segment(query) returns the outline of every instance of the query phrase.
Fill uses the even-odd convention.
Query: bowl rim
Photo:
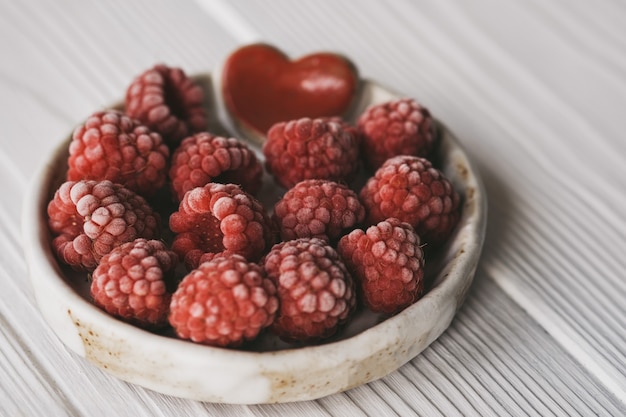
[[[117,377],[166,394],[206,401],[233,403],[252,403],[285,402],[318,398],[377,379],[395,370],[418,354],[445,331],[462,302],[472,281],[484,241],[486,225],[486,199],[484,187],[475,166],[469,159],[458,141],[444,125],[437,121],[443,146],[447,146],[464,161],[466,170],[465,185],[470,184],[474,189],[472,198],[465,198],[461,222],[464,229],[454,239],[465,238],[459,254],[440,272],[436,282],[421,299],[398,314],[347,338],[318,345],[259,352],[206,346],[149,332],[114,318],[77,293],[64,278],[49,245],[49,233],[45,224],[45,208],[51,195],[51,187],[58,173],[58,163],[67,153],[67,137],[58,144],[51,156],[32,178],[24,200],[22,222],[23,242],[31,283],[39,307],[44,317],[61,341],[74,352]],[[203,357],[208,365],[249,375],[264,369],[270,373],[282,369],[300,369],[296,363],[314,363],[325,369],[339,368],[347,361],[357,363],[372,359],[372,353],[390,349],[391,344],[401,345],[410,338],[401,330],[429,312],[446,312],[437,326],[418,347],[415,340],[400,353],[389,351],[390,355],[400,356],[379,372],[372,372],[358,381],[344,381],[339,385],[330,383],[330,388],[318,387],[302,394],[287,392],[285,396],[257,395],[244,396],[193,390],[168,385],[167,379],[155,381],[133,370],[113,369],[112,363],[95,356],[88,343],[102,342],[102,338],[110,337],[134,343],[141,341],[140,349],[144,349],[148,355],[161,350],[176,351],[179,357]],[[392,91],[372,81],[364,80],[364,92],[368,89],[396,96]],[[191,366],[193,361],[181,360],[177,366]],[[96,328],[100,334],[86,336]],[[58,311],[66,306],[68,311]],[[389,335],[392,340],[380,336]],[[361,98],[366,102],[371,99]]]

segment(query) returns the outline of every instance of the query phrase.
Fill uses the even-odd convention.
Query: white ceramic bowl
[[[486,223],[486,200],[483,186],[474,167],[455,138],[443,125],[439,124],[441,144],[438,149],[442,169],[463,197],[462,217],[453,238],[427,266],[427,275],[432,283],[424,297],[397,315],[387,319],[362,310],[339,337],[322,345],[294,348],[280,343],[268,336],[244,351],[210,347],[143,330],[116,319],[91,304],[86,279],[74,276],[58,264],[50,248],[50,235],[47,228],[46,207],[58,185],[63,182],[66,168],[68,137],[63,141],[35,175],[25,200],[23,215],[23,242],[33,288],[41,313],[62,342],[73,351],[107,372],[121,379],[166,394],[203,401],[244,404],[285,402],[314,399],[346,390],[382,377],[397,369],[420,353],[444,332],[462,303],[473,278],[483,243]],[[369,105],[399,97],[380,85],[363,80],[360,95],[352,112],[353,118]],[[216,107],[210,75],[202,74],[195,77],[208,93],[207,109]],[[212,111],[211,120],[215,124],[217,111]]]

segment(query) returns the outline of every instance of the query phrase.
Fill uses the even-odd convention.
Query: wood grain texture
[[[626,143],[622,137],[622,120],[626,102],[626,8],[617,2],[576,2],[565,6],[559,1],[498,2],[493,0],[396,1],[392,2],[278,1],[61,1],[0,1],[0,145],[0,309],[0,416],[139,416],[214,415],[233,416],[584,415],[626,415],[626,284],[624,280],[626,240]],[[20,201],[31,174],[51,149],[90,113],[118,99],[133,76],[159,61],[180,66],[190,73],[209,70],[237,45],[261,39],[275,44],[294,56],[324,49],[347,53],[363,74],[423,102],[456,133],[481,168],[490,203],[487,241],[475,282],[465,303],[449,330],[425,352],[391,375],[362,387],[315,401],[282,405],[236,406],[200,403],[161,395],[114,379],[63,348],[36,309],[20,247]]]

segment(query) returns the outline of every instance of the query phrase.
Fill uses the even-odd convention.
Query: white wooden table
[[[314,1],[138,0],[86,1],[0,0],[0,416],[242,416],[534,415],[626,415],[626,6],[620,1],[496,0],[378,1]],[[67,350],[46,325],[35,304],[22,252],[19,223],[24,188],[49,151],[89,114],[117,100],[133,77],[158,62],[182,67],[189,73],[208,71],[236,47],[259,39],[276,45],[292,56],[327,50],[348,54],[362,73],[424,103],[455,132],[478,165],[487,188],[489,203],[487,239],[475,281],[465,304],[446,333],[413,361],[379,381],[315,401],[280,405],[241,406],[201,403],[161,395],[113,378]]]

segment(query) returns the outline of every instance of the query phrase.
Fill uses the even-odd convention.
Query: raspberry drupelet
[[[261,331],[272,323],[278,309],[278,302],[275,285],[265,274],[259,265],[247,262],[241,255],[224,256],[218,255],[200,265],[186,276],[179,285],[171,300],[169,320],[178,337],[209,345],[227,347],[239,346],[245,341],[255,339]]]
[[[460,197],[450,181],[425,158],[403,155],[388,159],[366,183],[360,192],[359,196],[367,212],[366,223],[372,225],[391,217],[394,217],[413,226],[423,243],[434,246],[444,243],[450,236],[460,217]]]
[[[364,230],[357,229],[341,238],[338,245],[338,252],[356,281],[363,304],[372,311],[393,314],[399,312],[419,299],[424,289],[424,255],[420,245],[420,239],[411,226],[394,218],[390,218]]]
[[[270,329],[283,340],[291,343],[300,342],[316,342],[334,335],[351,317],[356,305],[356,293],[353,280],[336,251],[323,240],[315,238],[303,238],[276,244],[261,262],[269,278],[276,283],[280,305],[278,314]]]
[[[332,181],[312,179],[299,182],[284,195],[274,206],[274,217],[280,229],[280,233],[283,240],[288,240],[305,237],[316,237],[332,242],[340,238],[346,232],[365,219],[365,210],[360,202],[356,193],[345,186]]]
[[[251,261],[256,261],[270,248],[274,241],[270,218],[259,201],[234,184],[209,183],[203,187],[194,188],[186,193],[179,205],[179,209],[170,216],[169,222],[170,228],[175,234],[172,248],[184,261],[188,268],[197,268],[200,257],[205,253],[216,253],[239,254]]]
[[[55,193],[47,208],[49,228],[53,236],[52,247],[61,261],[77,269],[93,270],[102,257],[121,244],[143,237],[147,239],[158,238],[160,230],[160,217],[148,204],[144,198],[121,185],[107,181],[82,180],[64,182]]]
[[[254,152],[244,143],[234,138],[227,138],[213,135],[207,132],[201,132],[184,139],[173,154],[169,174],[176,197],[180,201],[186,192],[194,188],[203,186],[210,182],[231,183],[237,184],[248,193],[254,195],[261,189],[263,169]]]
[[[207,116],[203,106],[204,94],[202,87],[189,78],[182,69],[168,66],[163,64],[158,64],[144,72],[134,79],[127,89],[125,99],[125,110],[128,115],[137,119],[155,131],[160,133],[170,148],[175,148],[182,139],[194,133],[206,130],[207,126]]]
[[[277,183],[286,188],[290,188],[300,181],[307,179],[326,179],[338,182],[349,181],[355,174],[359,166],[359,156],[358,141],[356,130],[348,127],[345,123],[333,118],[320,118],[316,119],[303,118],[295,120],[278,123],[272,126],[268,132],[266,141],[263,146],[263,153],[266,159],[266,168],[274,177]]]
[[[167,166],[169,155],[169,149],[163,142],[160,135],[139,122],[116,110],[107,110],[94,113],[81,125],[75,129],[69,148],[67,179],[71,181],[86,180],[108,180],[119,183],[144,196],[150,196],[164,185],[167,175]]]
[[[369,107],[357,120],[357,127],[362,143],[362,153],[367,164],[373,169],[380,167],[386,159],[399,155],[407,155],[427,157],[435,142],[435,125],[429,111],[415,100],[408,98],[402,98],[397,100],[386,102]]]
[[[174,285],[174,272],[178,259],[175,253],[167,249],[163,242],[156,240],[148,240],[140,238],[133,241],[122,244],[103,257],[93,273],[90,289],[93,300],[95,304],[112,315],[130,323],[146,328],[155,328],[164,326],[167,322],[171,293],[167,290]]]

